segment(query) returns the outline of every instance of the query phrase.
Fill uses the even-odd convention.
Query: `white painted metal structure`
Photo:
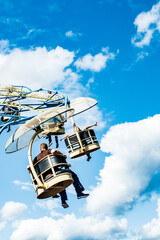
[[[34,186],[37,197],[37,198],[42,199],[46,198],[51,197],[62,191],[66,188],[71,184],[73,183],[73,180],[71,174],[69,170],[70,165],[68,164],[67,163],[65,158],[63,154],[55,155],[49,155],[43,158],[39,161],[37,163],[33,164],[32,153],[32,147],[34,140],[41,130],[40,130],[33,135],[31,140],[30,141],[28,151],[28,155],[30,170],[31,179]]]

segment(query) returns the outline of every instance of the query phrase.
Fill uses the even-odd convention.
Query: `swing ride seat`
[[[71,159],[85,155],[97,150],[100,148],[99,144],[96,137],[95,133],[93,129],[85,129],[85,130],[77,132],[76,133],[66,137],[65,140],[66,147],[69,149],[69,154]]]
[[[68,164],[67,164],[66,160],[63,155],[54,155],[50,154],[36,163],[34,165],[35,170],[38,177],[42,183],[44,187],[44,189],[37,185],[37,182],[32,173],[31,172],[32,181],[33,185],[34,185],[37,196],[37,198],[41,199],[51,197],[62,191],[66,188],[71,184],[73,183],[73,180],[69,169],[70,165]]]
[[[52,122],[48,122],[42,125],[43,129],[43,135],[60,135],[65,134],[65,132],[64,123],[60,123],[58,122],[56,123]]]
[[[42,124],[43,131],[43,135],[60,135],[65,133],[64,123],[64,119],[65,120],[63,115],[58,115],[60,116],[56,116],[56,118],[44,123],[45,124]]]

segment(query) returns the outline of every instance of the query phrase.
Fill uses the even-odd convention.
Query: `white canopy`
[[[77,98],[70,101],[70,108],[74,109],[74,113],[73,116],[74,116],[91,108],[97,104],[97,101],[95,99],[91,98],[79,97],[81,98]]]
[[[64,107],[54,107],[43,113],[35,117],[28,121],[16,130],[9,139],[6,144],[5,148],[5,152],[7,153],[11,153],[19,150],[27,146],[28,146],[29,143],[32,137],[36,130],[35,128],[36,128],[47,122],[52,122],[61,121],[63,122],[64,121],[73,114],[74,110],[72,109],[68,109]]]

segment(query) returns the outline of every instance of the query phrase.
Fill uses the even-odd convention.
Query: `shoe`
[[[52,196],[52,198],[59,198],[60,196],[56,194],[57,195]]]
[[[62,203],[62,207],[64,208],[68,208],[69,206],[66,202],[64,203]]]
[[[89,194],[80,193],[82,194],[77,196],[78,199],[85,198],[89,196]]]
[[[89,153],[88,155],[87,153],[87,158],[88,156],[87,161],[88,161],[92,158]]]

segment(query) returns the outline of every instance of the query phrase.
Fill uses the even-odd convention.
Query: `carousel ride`
[[[73,127],[74,133],[63,137],[59,140],[64,140],[66,146],[69,152],[70,158],[76,158],[85,155],[89,156],[90,153],[99,149],[100,147],[93,129],[96,124],[89,126],[82,130],[77,126],[74,120],[74,116],[79,114],[93,107],[97,104],[97,101],[91,98],[86,98],[82,97],[71,100],[56,91],[51,90],[39,89],[35,91],[23,86],[10,86],[0,85],[0,114],[1,118],[0,123],[0,133],[2,133],[6,128],[9,133],[11,126],[22,124],[11,136],[6,143],[5,150],[6,153],[12,153],[20,150],[23,148],[28,146],[29,171],[36,194],[39,199],[51,197],[62,191],[74,182],[73,181],[70,171],[70,164],[68,164],[63,154],[55,154],[57,155],[50,154],[41,159],[38,162],[34,163],[32,155],[33,144],[42,138],[48,138],[50,146],[52,144],[51,135],[55,136],[57,141],[58,136],[65,134],[65,124],[70,117]]]

